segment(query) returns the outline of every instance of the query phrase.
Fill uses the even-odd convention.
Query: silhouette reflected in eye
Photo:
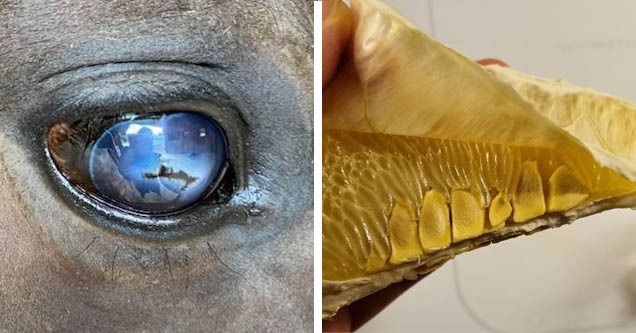
[[[49,132],[49,142],[52,157],[60,171],[75,185],[110,205],[123,210],[146,214],[165,214],[177,212],[194,204],[211,193],[223,175],[228,163],[227,141],[223,130],[210,118],[194,112],[173,112],[127,119],[103,119],[85,122],[77,122],[72,125],[65,123],[54,125]]]

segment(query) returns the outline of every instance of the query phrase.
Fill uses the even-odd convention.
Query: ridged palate
[[[491,75],[513,87],[520,96],[534,105],[536,110],[555,122],[559,126],[577,138],[584,138],[587,146],[612,153],[616,157],[629,161],[636,157],[636,131],[632,130],[636,127],[636,114],[634,110],[634,104],[616,97],[573,85],[562,80],[542,79],[518,72],[513,69],[499,66],[489,66],[485,68]]]
[[[516,147],[492,144],[412,137],[325,130],[323,136],[323,278],[327,280],[345,280],[388,269],[403,263],[423,259],[429,254],[458,242],[503,228],[508,223],[522,223],[548,212],[558,212],[610,196],[633,191],[636,185],[609,169],[598,166],[590,154],[583,150],[573,151],[532,147]]]

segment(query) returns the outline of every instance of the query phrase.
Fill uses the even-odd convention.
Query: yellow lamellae
[[[389,232],[391,247],[390,263],[396,264],[408,261],[424,254],[418,240],[418,236],[417,223],[413,215],[411,207],[407,204],[400,201],[396,201],[389,222]]]
[[[549,191],[547,199],[548,212],[552,212],[565,211],[575,207],[589,197],[590,193],[589,189],[580,182],[566,166],[559,166],[549,179]]]
[[[445,196],[434,188],[426,193],[423,200],[419,218],[419,240],[424,252],[432,252],[446,248],[451,244],[451,230],[449,210]]]
[[[512,207],[508,198],[504,193],[500,192],[500,193],[496,195],[490,204],[488,215],[489,219],[486,228],[490,230],[487,231],[497,230],[503,227],[505,223],[504,223],[510,216],[512,212]]]
[[[476,196],[465,190],[451,190],[451,200],[452,232],[452,241],[457,242],[481,235],[484,231],[484,227],[485,209]]]
[[[514,222],[524,222],[541,215],[545,213],[546,210],[541,178],[538,170],[537,163],[533,161],[525,161],[521,167],[521,173],[518,184],[513,194],[513,198],[512,198],[514,210],[513,217]]]

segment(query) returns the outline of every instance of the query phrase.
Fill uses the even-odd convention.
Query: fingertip
[[[404,280],[398,283],[395,283],[373,294],[352,303],[348,308],[351,320],[351,329],[355,331],[374,317],[391,303],[426,275],[421,276],[418,276],[416,280]]]
[[[351,322],[350,315],[348,307],[342,307],[334,317],[322,321],[322,332],[351,332]]]
[[[350,37],[353,19],[350,9],[340,0],[328,0],[323,2],[323,28],[322,26],[323,38],[322,42],[323,44],[322,57],[323,67],[322,71],[323,79],[323,88],[330,81],[340,63],[343,52]]]
[[[323,0],[322,3],[322,19],[324,20],[332,13],[334,8],[341,0]]]
[[[497,65],[505,67],[510,67],[506,63],[498,59],[492,58],[486,58],[476,61],[476,62],[482,65]]]

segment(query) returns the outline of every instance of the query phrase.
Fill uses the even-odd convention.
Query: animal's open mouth
[[[614,97],[557,81],[538,79],[498,66],[482,67],[453,50],[433,40],[384,4],[374,0],[352,2],[355,25],[347,60],[323,95],[323,218],[322,227],[324,314],[330,316],[340,307],[403,278],[431,271],[457,254],[489,243],[563,224],[574,218],[604,209],[632,204],[636,185],[636,106]]]

